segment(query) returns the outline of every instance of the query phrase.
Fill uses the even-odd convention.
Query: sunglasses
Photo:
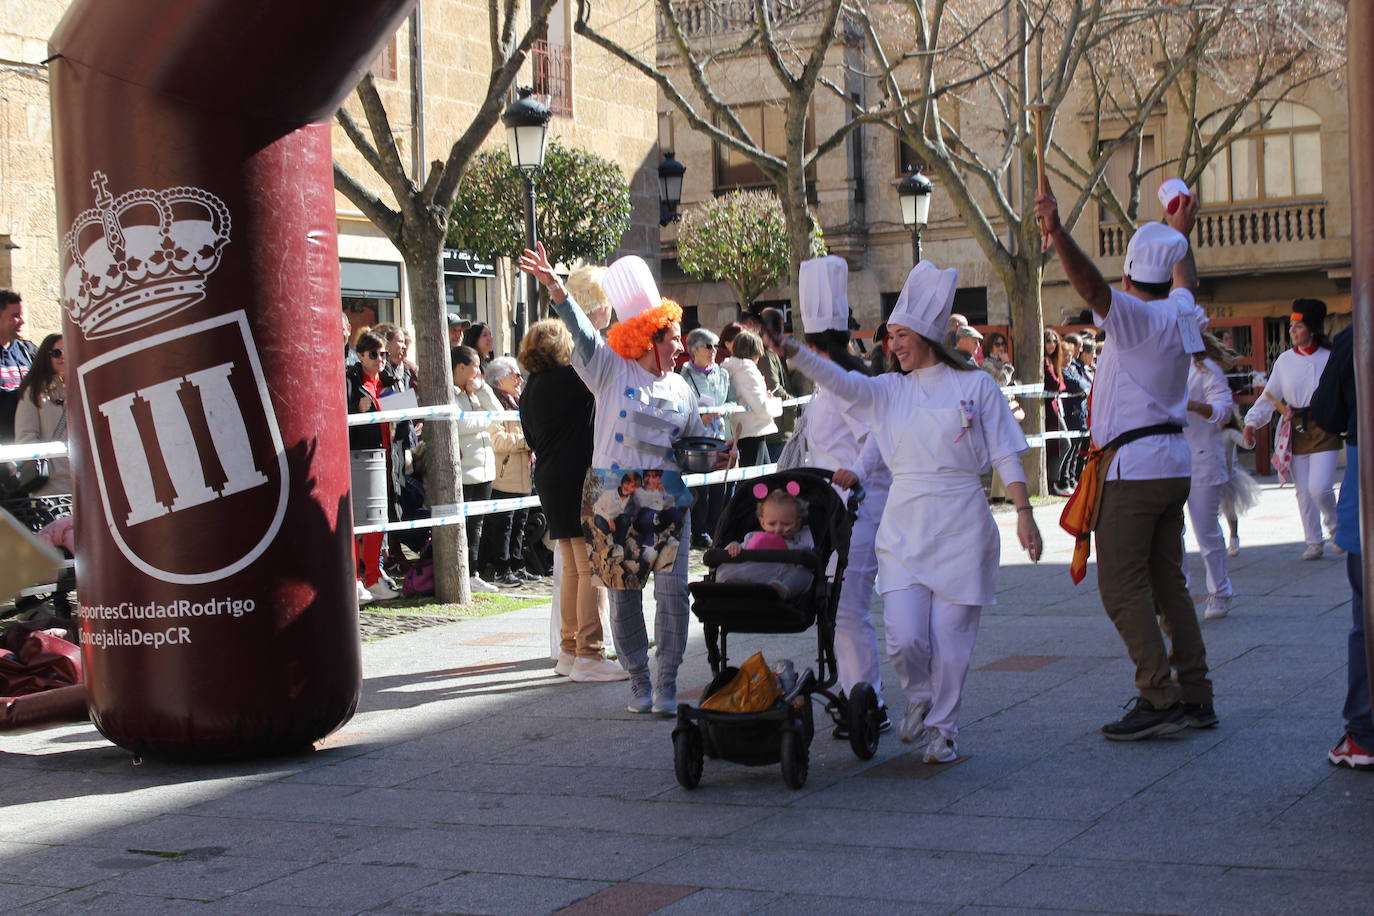
[[[375,360],[380,358],[380,351],[376,350],[364,352],[361,355],[371,359]]]
[[[62,348],[53,348],[50,352],[51,358],[56,358],[58,359],[63,358],[64,354]]]

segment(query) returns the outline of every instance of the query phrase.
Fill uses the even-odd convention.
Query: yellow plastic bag
[[[741,664],[734,678],[701,703],[701,708],[714,711],[737,713],[760,712],[768,709],[780,700],[782,694],[776,678],[761,653],[756,653]]]

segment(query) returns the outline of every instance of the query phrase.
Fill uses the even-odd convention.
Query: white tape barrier
[[[461,505],[436,506],[431,508],[435,517],[382,524],[355,526],[354,535],[435,527],[462,523],[470,516],[491,514],[541,506],[538,495],[497,500],[485,500],[466,502]],[[713,484],[742,481],[774,473],[778,469],[776,464],[764,465],[682,475],[684,484],[690,488]]]

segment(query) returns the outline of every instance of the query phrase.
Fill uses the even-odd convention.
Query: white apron
[[[893,478],[876,543],[879,567],[878,586],[880,593],[921,585],[948,603],[981,606],[996,604],[996,579],[1000,558],[1000,535],[985,498],[978,471],[987,459],[978,454],[976,429],[964,430],[959,409],[906,407],[900,422],[888,428],[893,454],[903,456],[892,468]],[[911,467],[945,468],[937,472],[921,473],[905,470]]]

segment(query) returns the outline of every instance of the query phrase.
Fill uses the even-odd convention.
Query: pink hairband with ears
[[[766,483],[756,483],[752,491],[755,498],[761,500],[766,498],[770,491]],[[783,489],[794,497],[799,495],[801,489],[799,484],[795,481],[788,481]]]

